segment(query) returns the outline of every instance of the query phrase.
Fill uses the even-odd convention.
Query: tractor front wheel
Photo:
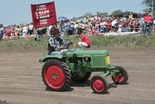
[[[47,60],[44,65],[42,69],[42,78],[47,90],[62,91],[66,91],[70,88],[71,76],[69,68],[66,64],[66,63],[63,62],[59,60],[55,59],[49,59],[51,60]]]
[[[112,76],[112,80],[117,84],[125,84],[127,82],[128,78],[128,74],[126,70],[122,67],[120,66],[116,66],[116,68],[120,71],[116,73]]]
[[[107,92],[108,88],[108,84],[105,78],[99,75],[94,75],[96,76],[92,77],[91,82],[91,87],[94,92],[100,94],[105,94]]]

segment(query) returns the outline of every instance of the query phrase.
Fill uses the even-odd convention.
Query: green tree
[[[71,18],[74,20],[77,18],[75,17]]]
[[[85,16],[91,16],[93,14],[89,12],[88,12],[83,15]]]
[[[112,15],[124,12],[121,10],[116,10],[111,13]]]
[[[98,12],[100,11],[96,12],[97,16],[107,16],[109,14],[106,12]]]
[[[155,0],[143,0],[142,5],[144,5],[144,10],[143,8],[144,13],[146,11],[152,12],[154,15],[155,7]]]

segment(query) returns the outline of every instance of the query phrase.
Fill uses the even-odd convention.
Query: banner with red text
[[[56,12],[55,7],[55,3],[53,2],[47,2],[49,3],[35,4],[31,4],[31,8],[32,18],[34,28],[37,28],[47,26],[54,24],[58,23],[57,22]]]

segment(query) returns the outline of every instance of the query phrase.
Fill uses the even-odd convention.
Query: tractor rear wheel
[[[42,78],[47,90],[60,91],[66,91],[70,88],[71,76],[69,68],[66,64],[66,63],[63,62],[59,60],[55,59],[49,59],[51,60],[47,60],[44,65],[42,69]]]
[[[116,66],[116,68],[121,72],[114,73],[116,74],[112,76],[112,80],[117,84],[125,84],[127,82],[128,78],[128,74],[126,70],[122,67],[120,66]]]
[[[71,79],[73,81],[77,83],[82,83],[88,80],[91,75],[91,72],[88,72],[80,76],[72,74]]]
[[[91,87],[94,92],[100,94],[105,94],[107,92],[108,88],[108,84],[106,80],[103,76],[97,75],[96,75],[92,77],[91,82]]]

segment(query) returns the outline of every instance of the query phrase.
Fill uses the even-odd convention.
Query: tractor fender
[[[44,62],[50,59],[62,59],[63,57],[63,55],[48,55],[38,61],[41,63]]]

